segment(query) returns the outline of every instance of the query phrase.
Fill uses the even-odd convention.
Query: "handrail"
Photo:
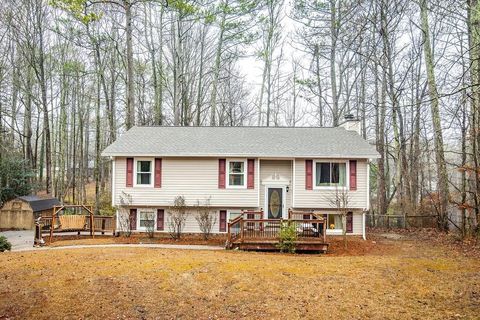
[[[240,236],[241,238],[241,235],[243,227],[243,217],[241,214],[240,216],[228,222],[228,229],[227,242],[227,246],[231,245],[232,241],[236,240]],[[238,231],[235,230],[235,232],[232,230],[237,228],[238,225]]]
[[[242,219],[243,218],[242,215],[239,216],[230,221],[229,220],[229,224],[233,224]]]
[[[326,242],[326,219],[322,218],[310,219],[264,219],[244,218],[240,216],[228,223],[228,237],[227,242],[230,246],[233,241],[242,241],[246,239],[278,239],[282,225],[282,223],[296,224],[295,228],[299,237],[302,238],[319,238],[323,237],[323,241]]]

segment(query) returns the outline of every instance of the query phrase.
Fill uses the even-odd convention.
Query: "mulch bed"
[[[54,235],[52,246],[57,246],[81,244],[171,244],[194,245],[224,246],[226,241],[226,235],[212,235],[206,241],[202,235],[192,234],[185,234],[179,239],[173,239],[169,234],[157,234],[152,238],[150,238],[144,234],[132,234],[130,237],[122,236],[95,235],[94,240],[88,235]]]

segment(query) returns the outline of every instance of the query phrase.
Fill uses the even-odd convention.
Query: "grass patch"
[[[96,248],[0,254],[0,318],[164,318],[203,319],[281,318],[382,319],[477,319],[480,308],[480,276],[479,259],[449,252],[443,247],[408,241],[377,240],[369,251],[358,255],[290,255],[286,254],[225,251],[170,250],[145,248]]]

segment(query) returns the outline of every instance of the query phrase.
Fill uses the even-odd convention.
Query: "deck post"
[[[90,232],[93,239],[94,237],[94,217],[93,212],[91,206],[90,209],[90,223],[91,227],[90,230],[91,228]]]
[[[323,242],[326,243],[326,220],[327,219],[323,218]]]
[[[52,212],[52,216],[50,230],[49,244],[51,244],[53,239],[53,230],[55,222],[56,208],[58,207],[54,206],[52,210],[53,210]]]
[[[280,238],[280,233],[282,229],[283,223],[283,217],[280,218],[280,223],[279,228],[276,235],[276,238]],[[288,219],[287,221],[289,221]]]
[[[244,237],[244,222],[243,217],[242,217],[240,225],[241,230],[240,233],[240,238],[241,242],[243,241]]]
[[[227,232],[228,232],[227,237],[227,246],[229,246],[231,242],[231,226],[230,222],[228,223]]]

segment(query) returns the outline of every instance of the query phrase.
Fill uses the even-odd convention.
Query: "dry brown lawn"
[[[0,254],[0,319],[115,319],[119,318],[134,319],[349,319],[480,319],[480,259],[453,252],[441,245],[415,241],[377,239],[366,242],[368,251],[354,255],[295,255],[226,251],[201,251],[140,248],[102,248],[72,249]]]

